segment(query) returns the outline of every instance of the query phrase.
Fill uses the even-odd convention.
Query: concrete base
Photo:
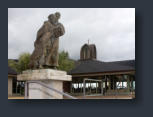
[[[71,79],[72,79],[70,75],[67,75],[65,71],[62,71],[50,69],[41,69],[39,70],[29,70],[25,71],[21,74],[17,76],[17,79],[20,80],[24,81],[22,80],[28,81],[33,80],[40,81],[46,84],[46,85],[51,87],[59,91],[63,92],[63,81],[71,81]],[[62,95],[40,85],[41,84],[33,83],[29,83],[28,88],[28,99],[63,99],[63,95]]]

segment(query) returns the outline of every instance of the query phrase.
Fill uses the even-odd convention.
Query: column
[[[110,75],[108,80],[109,82],[109,87],[108,87],[110,91],[111,89],[111,80]]]
[[[130,78],[131,77],[127,76],[127,87],[129,93],[130,91]]]
[[[85,78],[83,81],[83,95],[85,99],[85,87],[86,89],[85,82]]]

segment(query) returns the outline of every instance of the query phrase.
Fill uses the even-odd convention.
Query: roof
[[[10,67],[8,65],[8,75],[17,75],[17,72]]]
[[[114,72],[128,71],[132,71],[135,70],[135,60],[130,60],[120,61],[108,62],[104,62],[93,59],[88,59],[90,60],[80,60],[78,61],[78,65],[68,73],[72,75],[75,74],[80,74],[95,73],[99,73]]]

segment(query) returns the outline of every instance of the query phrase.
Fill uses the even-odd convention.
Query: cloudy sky
[[[60,51],[64,50],[69,52],[70,57],[77,60],[80,56],[80,50],[81,46],[89,41],[90,44],[95,44],[97,49],[97,56],[98,60],[105,61],[115,61],[131,59],[135,59],[135,9],[133,8],[114,9],[106,8],[49,8],[9,8],[8,11],[8,59],[14,59],[18,58],[19,54],[23,52],[28,52],[32,53],[34,46],[34,42],[36,39],[36,34],[39,28],[43,25],[44,21],[46,21],[49,14],[57,12],[57,11],[61,13],[61,17],[60,21],[65,27],[66,32],[64,36],[60,37],[59,50]]]

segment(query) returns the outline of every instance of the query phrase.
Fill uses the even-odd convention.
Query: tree
[[[17,62],[13,60],[8,60],[8,65],[17,72],[20,73],[25,70],[29,69],[29,65],[28,67],[30,59],[30,54],[26,52],[25,52],[21,54],[20,55],[18,61],[19,62]]]
[[[59,53],[59,58],[58,62],[59,64],[58,69],[60,70],[67,71],[67,72],[71,70],[74,66],[74,60],[69,59],[69,55],[68,52],[63,51]]]
[[[12,60],[8,60],[8,65],[19,73],[20,73],[25,70],[30,69],[29,66],[30,58],[30,54],[26,52],[22,53],[21,53],[19,57],[18,62],[16,62]],[[68,52],[63,51],[59,53],[59,61],[58,59],[59,67],[58,65],[57,69],[65,71],[67,71],[67,72],[71,70],[74,66],[74,60],[70,59],[69,56]]]
[[[16,61],[12,60],[8,60],[8,65],[17,72],[18,72],[18,63]]]
[[[30,53],[25,53],[27,52],[20,54],[18,64],[18,71],[21,72],[25,70],[29,69],[30,55]]]

